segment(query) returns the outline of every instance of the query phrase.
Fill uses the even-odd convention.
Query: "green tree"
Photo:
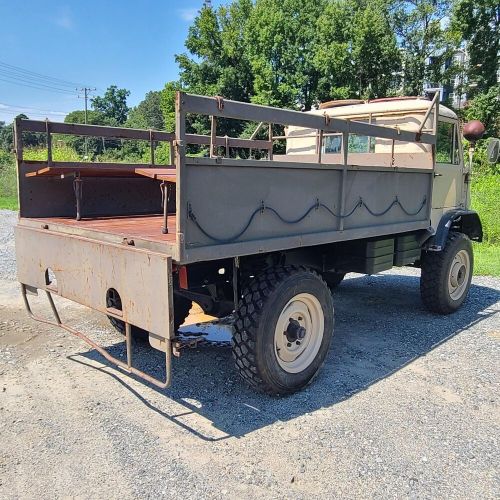
[[[195,93],[209,95],[219,95],[225,98],[248,102],[252,94],[252,74],[246,51],[244,34],[247,21],[253,8],[252,0],[235,0],[230,4],[216,9],[206,4],[202,7],[189,30],[185,45],[189,52],[175,56],[180,68],[180,78],[178,88],[183,88]],[[233,120],[219,119],[218,124],[218,134],[238,135],[244,127],[243,123]],[[209,129],[208,117],[189,116],[187,126],[189,131],[197,133],[207,133]],[[164,90],[163,109],[167,128],[174,127],[170,120],[171,112],[167,108],[173,109],[174,100],[170,97],[167,105],[165,97],[173,88]]]
[[[92,110],[87,110],[87,124],[96,125],[109,125],[111,121],[101,112]],[[72,123],[85,124],[85,110],[76,110],[68,113],[63,121],[66,123]]]
[[[6,151],[9,152],[13,151],[14,147],[14,120],[12,123],[7,125],[3,122],[0,122],[0,147]],[[35,132],[23,132],[23,147],[37,147],[46,145],[46,134]],[[15,119],[21,118],[22,119],[30,119],[26,114],[22,113],[17,115]]]
[[[351,54],[353,23],[353,12],[358,8],[353,0],[333,0],[328,3],[318,19],[316,27],[316,42],[314,46],[314,64],[319,74],[317,90],[317,97],[319,101],[325,101],[331,99],[343,99],[355,96],[358,87],[353,78],[353,63]]]
[[[263,104],[308,110],[317,101],[317,89],[321,75],[315,63],[316,33],[316,26],[319,18],[327,4],[325,0],[257,0],[247,24],[246,46],[254,75],[254,94],[251,101]]]
[[[4,151],[10,153],[14,147],[13,142],[13,128],[12,124],[6,124],[3,120],[0,124],[0,148]]]
[[[445,24],[450,12],[451,4],[450,0],[393,0],[390,5],[394,30],[401,42],[403,65],[403,73],[404,93],[408,95],[418,95],[422,93],[425,80],[432,79],[433,84],[442,81],[442,70],[444,61],[449,58],[454,47],[450,42]]]
[[[222,6],[217,9],[206,5],[202,7],[189,30],[185,45],[189,53],[180,54],[175,57],[180,69],[180,83],[182,87],[187,88],[196,93],[211,95],[220,95],[226,98],[244,101],[249,101],[252,91],[252,76],[250,64],[246,56],[244,33],[245,27],[253,8],[252,0],[236,0],[227,6]]]
[[[172,133],[175,129],[175,100],[176,92],[182,89],[181,84],[175,80],[170,82],[166,83],[164,88],[162,89],[160,99],[160,105],[163,117],[166,132],[167,131]]]
[[[75,150],[79,155],[83,156],[86,151],[91,158],[100,153],[107,147],[116,147],[116,141],[106,141],[102,138],[90,137],[86,139],[84,137],[72,135],[64,136],[60,137],[67,145]],[[91,125],[112,126],[116,125],[115,120],[105,116],[101,111],[89,110],[87,113],[87,120],[85,121],[85,110],[76,110],[67,114],[65,118],[65,123],[75,123],[82,124],[86,123]]]
[[[458,32],[459,36],[466,44],[469,60],[467,74],[469,81],[475,84],[468,89],[469,96],[486,92],[497,83],[499,67],[500,41],[500,5],[498,1],[488,0],[458,0],[453,8],[452,27]]]
[[[130,94],[130,91],[123,89],[119,89],[114,85],[108,87],[103,97],[97,96],[91,99],[91,103],[94,110],[100,113],[110,120],[115,122],[117,126],[125,123],[127,119],[129,108],[127,105],[127,98]]]
[[[164,122],[161,105],[161,91],[149,91],[144,98],[135,108],[130,109],[126,125],[127,127],[148,129],[146,128],[161,130],[164,128]]]
[[[484,124],[486,129],[486,137],[490,136],[495,137],[500,137],[500,84],[497,84],[490,87],[488,91],[483,93],[477,94],[468,104],[465,110],[465,116],[467,121],[478,120]]]
[[[392,31],[388,18],[388,13],[385,2],[380,0],[369,0],[364,7],[360,8],[354,16],[354,21],[352,39],[352,56],[354,73],[359,82],[359,95],[366,98],[379,97],[386,97],[395,87],[395,76],[401,68],[401,59],[395,35]]]

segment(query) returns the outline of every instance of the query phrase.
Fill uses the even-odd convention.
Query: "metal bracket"
[[[163,216],[163,220],[162,233],[167,235],[168,231],[168,203],[169,199],[168,192],[168,183],[164,181],[160,184],[160,187],[162,195]]]
[[[21,291],[25,307],[30,317],[36,321],[50,325],[59,327],[81,339],[101,354],[106,360],[125,371],[138,377],[152,384],[161,389],[169,387],[171,383],[172,361],[172,345],[170,339],[164,339],[167,343],[166,350],[165,365],[166,377],[164,381],[158,379],[136,368],[132,364],[132,342],[131,327],[130,323],[125,322],[125,331],[126,353],[127,361],[125,362],[111,355],[102,347],[90,339],[83,333],[62,322],[50,292],[45,290],[55,321],[50,320],[34,314],[29,303],[27,292],[28,286],[21,283]]]
[[[224,107],[224,100],[222,96],[215,96],[216,104],[217,102],[217,107],[219,111],[222,111]]]
[[[76,220],[79,221],[81,220],[82,196],[82,187],[83,182],[80,176],[80,173],[78,172],[73,182],[73,186],[76,200]]]

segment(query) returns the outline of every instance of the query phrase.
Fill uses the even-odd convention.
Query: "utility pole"
[[[89,88],[85,87],[81,89],[78,91],[83,92],[84,96],[84,123],[87,124],[88,114],[88,100],[90,93],[96,90],[96,88]],[[85,136],[84,145],[85,143],[85,159],[88,159],[88,151],[87,140],[87,136]]]

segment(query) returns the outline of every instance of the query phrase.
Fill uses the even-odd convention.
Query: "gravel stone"
[[[419,299],[419,270],[407,268],[372,276],[350,275],[333,293],[336,321],[331,349],[319,378],[305,390],[289,397],[275,398],[256,394],[243,384],[233,367],[229,348],[209,345],[183,350],[180,358],[174,360],[172,387],[162,392],[107,365],[97,352],[63,331],[31,321],[23,310],[15,278],[13,229],[17,214],[0,210],[0,499],[73,497],[84,498],[301,498],[407,498],[488,499],[499,498],[499,414],[500,278],[474,277],[467,303],[454,315],[440,316],[425,311]],[[104,317],[65,300],[56,300],[64,320],[85,331],[116,355],[124,355],[123,338],[111,329]],[[138,366],[161,378],[163,354],[134,341],[134,358]],[[40,295],[32,301],[39,312],[49,312]]]
[[[7,280],[14,280],[16,275],[16,271],[14,247],[14,226],[17,222],[17,212],[6,210],[0,210],[0,279]]]

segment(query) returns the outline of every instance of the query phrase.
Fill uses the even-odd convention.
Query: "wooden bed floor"
[[[168,218],[168,234],[163,234],[161,230],[164,216],[160,215],[130,216],[112,217],[82,218],[79,222],[73,218],[68,218],[56,217],[31,219],[38,221],[42,221],[49,224],[61,224],[74,227],[85,230],[97,231],[129,238],[136,238],[158,242],[175,242],[176,238],[176,218],[175,214],[170,214]]]

